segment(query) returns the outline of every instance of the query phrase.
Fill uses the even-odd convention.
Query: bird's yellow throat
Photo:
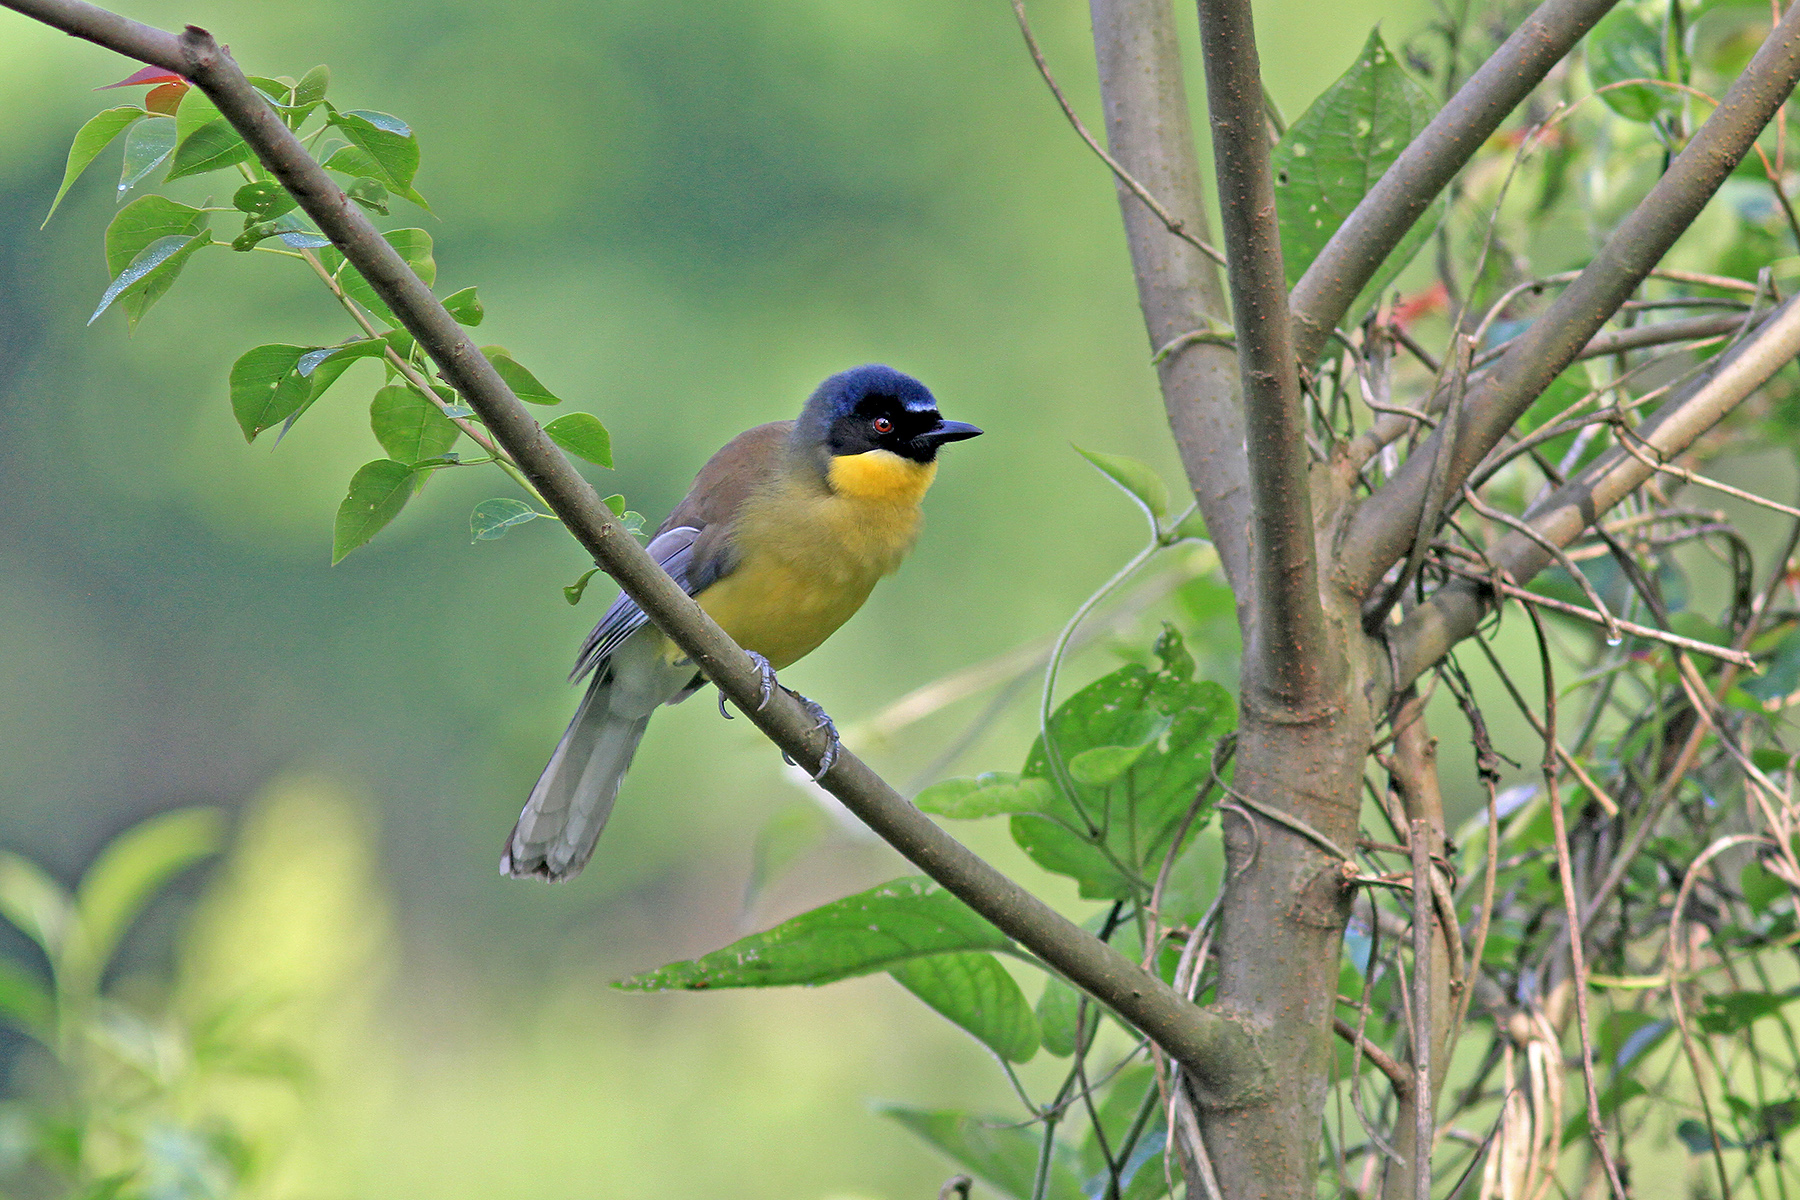
[[[920,463],[885,450],[877,449],[858,454],[838,456],[831,459],[827,470],[828,483],[837,494],[865,500],[918,505],[935,477],[936,463]]]

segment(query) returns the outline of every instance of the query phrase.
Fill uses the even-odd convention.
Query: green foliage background
[[[122,976],[161,979],[177,961],[200,991],[241,973],[303,1003],[292,1035],[313,1048],[323,1074],[287,1123],[295,1148],[270,1186],[317,1196],[687,1195],[896,1197],[932,1194],[950,1169],[867,1107],[876,1098],[930,1107],[998,1101],[1002,1083],[975,1044],[882,977],[814,990],[644,997],[614,993],[605,981],[705,951],[807,906],[903,873],[894,857],[844,831],[745,910],[756,830],[803,800],[755,733],[696,702],[658,717],[596,859],[576,885],[553,889],[502,881],[494,871],[501,838],[575,701],[560,679],[610,588],[570,610],[560,590],[588,565],[549,521],[470,546],[466,514],[496,483],[448,473],[371,546],[330,568],[331,521],[351,471],[371,455],[364,403],[377,373],[353,374],[276,449],[244,445],[225,398],[231,360],[257,342],[341,339],[350,331],[316,283],[252,256],[203,255],[128,342],[119,315],[82,327],[106,281],[97,238],[112,209],[116,149],[103,156],[39,234],[70,135],[130,64],[9,15],[0,40],[0,656],[0,841],[72,880],[106,839],[149,812],[200,801],[244,809],[258,837],[157,905],[128,942]],[[950,416],[982,424],[990,436],[947,454],[920,549],[855,622],[787,678],[849,724],[941,673],[1050,634],[1139,541],[1138,516],[1068,445],[1136,455],[1176,481],[1108,178],[1066,127],[1030,67],[1005,4],[942,0],[309,4],[133,4],[129,15],[160,25],[205,24],[254,72],[295,74],[329,61],[334,99],[402,114],[419,134],[442,292],[479,282],[490,318],[481,331],[610,428],[619,470],[591,475],[659,520],[709,453],[743,426],[790,416],[820,377],[859,361],[888,361],[927,380]],[[1378,18],[1398,43],[1420,14],[1407,6],[1262,4],[1265,71],[1290,118],[1347,66]],[[1055,0],[1032,14],[1064,85],[1098,125],[1084,5]],[[904,781],[973,713],[964,707],[873,751],[876,766]],[[1024,704],[961,770],[1024,758],[1032,723]],[[1026,879],[1072,901],[1073,886],[1035,869],[1003,834],[960,827]],[[33,1067],[19,1040],[0,1040],[0,1080]],[[209,916],[178,940],[183,903],[210,887]],[[1064,691],[1117,661],[1093,651],[1076,661]]]

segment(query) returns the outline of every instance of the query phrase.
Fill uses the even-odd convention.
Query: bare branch
[[[1708,202],[1800,79],[1800,6],[1791,6],[1722,102],[1650,192],[1616,230],[1590,264],[1468,394],[1466,415],[1452,447],[1451,482],[1457,486],[1624,302]],[[1385,486],[1355,512],[1340,544],[1339,584],[1353,594],[1366,595],[1410,545],[1431,480],[1439,432],[1426,441]]]
[[[1289,327],[1282,256],[1251,7],[1248,0],[1201,0],[1199,8],[1222,226],[1231,266],[1229,277],[1244,402],[1252,504],[1251,560],[1256,589],[1256,614],[1243,669],[1245,701],[1250,704],[1275,705],[1311,715],[1331,695],[1335,657],[1327,654],[1324,617],[1320,599],[1304,417]]]
[[[1296,354],[1301,362],[1312,362],[1322,350],[1330,333],[1404,235],[1507,116],[1617,0],[1547,0],[1527,18],[1398,157],[1323,248],[1294,287],[1290,297]]]
[[[1356,1028],[1340,1017],[1333,1017],[1333,1027],[1338,1036],[1347,1043],[1358,1048],[1389,1080],[1398,1095],[1404,1098],[1410,1095],[1413,1087],[1413,1078],[1411,1070],[1399,1062],[1374,1043],[1358,1035]]]
[[[1253,605],[1253,583],[1249,561],[1250,496],[1236,355],[1229,346],[1199,339],[1179,341],[1193,331],[1228,328],[1228,312],[1217,268],[1190,244],[1170,237],[1159,219],[1121,182],[1118,195],[1141,306],[1170,425],[1186,473],[1242,613]],[[1109,148],[1117,162],[1163,202],[1184,227],[1205,239],[1207,223],[1178,43],[1169,0],[1089,0]]]
[[[804,765],[817,766],[826,744],[815,718],[781,688],[763,703],[759,669],[615,520],[594,489],[572,466],[430,291],[329,177],[207,32],[191,25],[179,36],[131,22],[80,0],[0,0],[6,7],[129,56],[180,73],[204,91],[267,167],[391,308],[580,542],[648,615],[765,734]],[[1256,1084],[1262,1070],[1253,1040],[1235,1021],[1192,1005],[1166,984],[1059,914],[952,838],[847,751],[821,779],[825,787],[916,866],[1157,1042],[1208,1086],[1227,1091]]]
[[[1637,442],[1665,461],[1678,456],[1800,351],[1800,305],[1792,298],[1771,315],[1754,336],[1720,358],[1707,373],[1674,394],[1638,431]],[[1525,515],[1536,532],[1557,546],[1567,546],[1603,514],[1656,473],[1651,463],[1615,446]],[[1461,581],[1445,585],[1386,633],[1393,649],[1397,686],[1403,687],[1471,632],[1491,608],[1493,594],[1484,583]],[[1512,532],[1490,547],[1487,558],[1514,583],[1528,582],[1553,561],[1549,552],[1531,539]]]

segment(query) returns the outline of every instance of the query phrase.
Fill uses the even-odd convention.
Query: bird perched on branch
[[[647,548],[652,556],[736,642],[761,661],[766,700],[778,671],[812,651],[861,607],[878,579],[894,571],[914,543],[940,446],[982,433],[973,425],[942,419],[934,397],[920,382],[889,367],[868,364],[830,377],[811,395],[798,419],[761,425],[738,436],[712,457]],[[503,874],[557,881],[573,877],[589,860],[652,711],[684,700],[707,682],[694,665],[626,595],[619,596],[584,644],[571,679],[594,678],[510,835],[499,866]],[[823,710],[800,696],[829,730]],[[835,755],[836,730],[822,772]]]

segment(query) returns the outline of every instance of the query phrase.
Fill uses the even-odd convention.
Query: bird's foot
[[[775,670],[767,659],[754,651],[744,651],[760,671],[760,691],[757,708],[759,712],[766,707],[773,695],[777,682]],[[721,689],[718,698],[719,710],[722,717],[726,719],[734,719],[726,709],[727,697]]]
[[[823,729],[827,734],[827,743],[816,772],[810,777],[816,782],[826,774],[837,761],[841,748],[841,741],[835,724],[820,704],[789,688],[789,692],[815,720],[814,730]],[[783,759],[790,765],[797,765],[792,757],[783,751]]]

